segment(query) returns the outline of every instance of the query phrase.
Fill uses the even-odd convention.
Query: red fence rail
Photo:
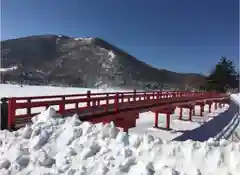
[[[107,112],[111,103],[114,107],[114,111],[118,111],[120,104],[125,103],[133,103],[137,101],[161,100],[168,99],[177,99],[185,97],[198,98],[209,98],[220,97],[220,94],[215,93],[211,92],[183,92],[173,91],[169,92],[162,91],[140,92],[133,91],[131,92],[122,92],[100,93],[91,93],[91,91],[87,91],[87,93],[81,94],[64,95],[46,96],[24,97],[12,97],[8,99],[8,128],[12,128],[12,126],[15,126],[17,119],[25,120],[29,120],[32,116],[36,115],[42,111],[50,106],[54,106],[60,114],[80,112],[86,109],[95,107],[100,106],[104,107],[105,112]],[[41,110],[37,111],[33,108],[38,108],[41,107]],[[23,111],[19,112],[20,109],[26,109],[23,115]],[[72,107],[66,107],[70,105]]]

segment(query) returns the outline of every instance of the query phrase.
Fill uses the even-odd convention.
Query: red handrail
[[[114,106],[114,110],[118,112],[120,103],[125,103],[148,100],[162,100],[172,98],[177,100],[178,99],[184,97],[206,98],[210,98],[221,97],[221,94],[214,93],[210,92],[186,92],[174,91],[168,92],[160,91],[138,92],[134,91],[130,92],[121,92],[99,93],[92,93],[89,91],[86,92],[88,93],[82,94],[59,95],[47,96],[23,97],[14,97],[8,98],[8,127],[10,128],[16,123],[16,119],[19,118],[29,117],[37,114],[32,112],[31,108],[42,107],[48,108],[46,107],[57,105],[59,108],[58,112],[62,114],[66,112],[73,111],[79,111],[96,106],[104,106],[105,112],[109,110],[109,106],[111,99]],[[23,115],[16,115],[16,109],[27,108],[27,114]],[[66,109],[67,104],[75,104],[75,108]],[[85,106],[79,107],[79,103],[85,103]],[[68,99],[74,97],[77,99]],[[100,103],[104,101],[105,105]],[[40,99],[42,101],[36,101]]]

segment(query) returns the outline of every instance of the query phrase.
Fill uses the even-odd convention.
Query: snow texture
[[[12,66],[14,67],[4,68],[0,68],[0,72],[6,72],[15,70],[19,67],[16,66]]]
[[[33,119],[33,124],[14,132],[0,131],[0,175],[15,174],[21,175],[28,174],[32,174],[36,175],[40,174],[95,175],[119,175],[123,174],[154,175],[176,175],[181,174],[188,175],[211,174],[230,174],[237,175],[240,171],[240,143],[231,142],[223,139],[216,141],[213,139],[203,142],[192,141],[188,140],[184,142],[171,141],[165,141],[155,137],[145,134],[144,135],[128,134],[121,131],[111,123],[104,125],[100,123],[95,125],[85,122],[79,121],[76,116],[64,118],[54,117],[55,111],[51,107]]]
[[[233,103],[221,109],[208,114],[201,118],[193,116],[194,122],[178,120],[175,113],[172,117],[171,126],[174,130],[170,131],[157,130],[152,128],[153,122],[153,114],[149,112],[140,114],[140,117],[137,123],[137,127],[130,130],[129,134],[123,132],[112,123],[104,125],[101,123],[94,125],[88,122],[81,122],[76,114],[62,119],[52,107],[32,118],[32,124],[13,132],[5,131],[7,130],[0,131],[0,175],[38,175],[42,174],[61,175],[123,175],[127,174],[136,175],[213,175],[238,175],[240,171],[240,142],[234,142],[228,137],[239,133],[239,114],[240,94],[233,94],[231,97]],[[32,89],[31,93],[49,95],[57,93],[65,93],[67,89],[73,94],[74,89],[69,88],[61,88],[42,87],[37,90],[37,87],[27,87]],[[1,96],[11,96],[11,93],[5,91]],[[160,125],[164,124],[164,117],[159,117]],[[185,117],[188,111],[186,110],[182,112]],[[0,85],[3,87],[10,87],[10,85]],[[79,87],[75,92],[82,91]],[[25,87],[24,93],[28,92]],[[22,89],[15,85],[12,90],[17,87]],[[196,109],[197,114],[200,109]],[[179,113],[178,109],[174,112]],[[27,94],[30,96],[34,94]]]

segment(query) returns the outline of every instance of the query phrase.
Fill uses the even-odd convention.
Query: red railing
[[[13,97],[8,99],[8,127],[11,128],[16,124],[16,119],[21,119],[22,121],[27,120],[31,117],[39,113],[50,106],[54,106],[58,112],[62,114],[67,113],[72,113],[79,112],[83,111],[88,108],[93,108],[97,106],[102,106],[107,113],[111,104],[114,106],[114,110],[118,111],[120,104],[125,103],[133,103],[137,101],[142,101],[171,99],[177,99],[185,97],[198,98],[209,98],[220,97],[220,94],[214,93],[204,92],[206,93],[200,92],[174,92],[176,91],[168,92],[160,91],[142,92],[138,92],[134,91],[130,92],[123,92],[101,93],[92,93],[88,90],[87,93],[83,94],[62,95],[50,96],[21,97]],[[40,107],[43,108],[35,113],[34,108],[38,108]],[[20,109],[25,109],[25,114],[21,114],[24,112],[19,112]],[[71,104],[71,107],[66,107]]]

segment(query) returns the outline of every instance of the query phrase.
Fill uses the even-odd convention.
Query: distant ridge
[[[119,48],[98,37],[92,38],[74,38],[63,35],[33,35],[35,36],[30,36],[7,40],[1,42],[2,63],[2,67],[6,68],[13,67],[17,67],[16,70],[4,72],[3,82],[14,82],[19,83],[23,82],[31,84],[71,86],[86,87],[90,88],[103,86],[114,87],[145,89],[174,88],[174,89],[197,88],[201,85],[205,78],[203,75],[197,74],[188,74],[178,73],[162,69],[160,70],[149,65],[141,61]]]

